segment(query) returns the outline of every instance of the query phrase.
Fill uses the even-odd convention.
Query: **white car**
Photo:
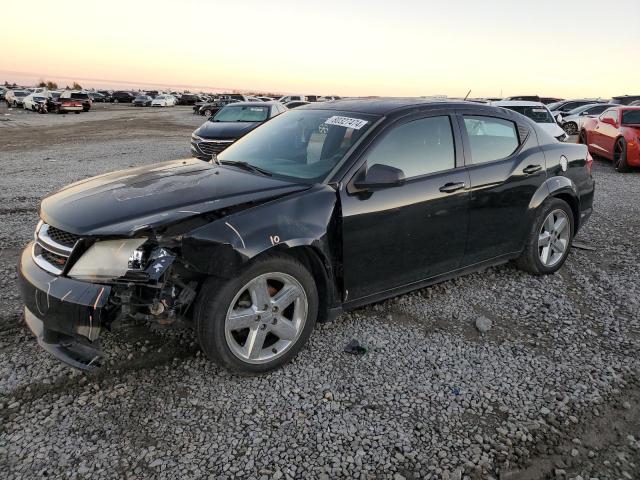
[[[5,100],[8,107],[22,107],[23,105],[24,98],[31,94],[31,91],[25,90],[19,90],[8,90],[5,95]]]
[[[46,103],[47,99],[51,98],[51,94],[46,90],[41,90],[30,94],[23,98],[23,109],[28,110],[36,111],[38,104]]]
[[[504,108],[515,111],[529,118],[535,122],[548,133],[559,141],[563,142],[567,140],[568,136],[564,130],[560,127],[547,107],[542,102],[520,101],[497,101],[489,103],[490,105]]]
[[[595,103],[578,107],[568,112],[564,115],[558,114],[556,117],[557,121],[568,135],[578,135],[585,121],[585,120],[599,115],[609,108],[619,106],[614,104],[604,103]]]
[[[150,105],[153,107],[163,107],[176,106],[177,100],[171,95],[162,94],[155,97]]]

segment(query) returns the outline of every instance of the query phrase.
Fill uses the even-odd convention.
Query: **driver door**
[[[413,284],[458,268],[463,256],[467,238],[469,177],[462,164],[460,140],[454,122],[447,113],[399,121],[388,127],[366,150],[348,184],[340,192],[343,220],[343,259],[346,302],[351,302],[392,289]],[[406,180],[404,184],[386,188],[358,189],[353,182],[375,163],[403,170]]]

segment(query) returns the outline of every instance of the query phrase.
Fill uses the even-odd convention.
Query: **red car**
[[[607,109],[598,117],[586,120],[580,133],[579,142],[587,145],[591,154],[599,155],[612,160],[617,171],[622,172],[627,172],[633,167],[640,167],[640,107],[621,106]]]

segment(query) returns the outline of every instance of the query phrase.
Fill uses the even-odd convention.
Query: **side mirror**
[[[366,173],[354,181],[354,186],[361,190],[368,190],[400,186],[405,183],[405,175],[403,171],[397,168],[380,164],[375,164],[367,169]]]
[[[561,124],[563,120],[563,118],[561,114],[557,114],[555,117],[556,122],[559,124]]]

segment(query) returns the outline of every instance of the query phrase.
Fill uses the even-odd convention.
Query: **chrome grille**
[[[75,244],[80,238],[80,236],[67,232],[61,230],[51,226],[48,226],[48,233],[49,237],[58,243],[67,247],[72,248]]]
[[[74,234],[68,233],[44,223],[40,223],[36,230],[35,237],[36,242],[34,245],[32,253],[35,263],[45,270],[49,272],[57,275],[61,274],[72,251],[73,247],[80,237]]]
[[[233,143],[233,140],[226,140],[224,141],[202,141],[197,144],[199,148],[203,153],[208,155],[220,153]]]

